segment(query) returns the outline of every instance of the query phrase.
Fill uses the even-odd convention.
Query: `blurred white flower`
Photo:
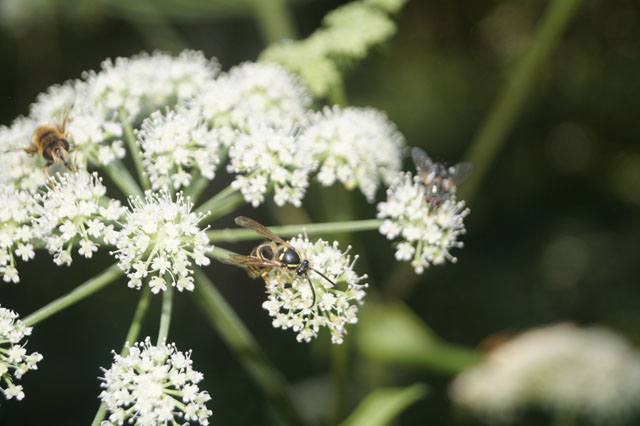
[[[255,125],[266,122],[277,123],[282,127],[289,128],[303,119],[311,103],[311,97],[298,78],[284,69],[279,65],[272,63],[256,63],[248,62],[232,68],[228,73],[223,74],[217,79],[208,83],[199,93],[195,100],[195,104],[202,108],[203,114],[215,127],[228,126],[235,129],[244,129],[248,126]]]
[[[131,346],[127,346],[128,354],[124,356],[114,353],[114,362],[109,369],[105,370],[100,397],[110,413],[108,422],[103,422],[103,425],[121,425],[125,424],[148,425],[187,425],[192,421],[207,426],[212,412],[204,405],[211,399],[207,391],[200,391],[198,384],[202,381],[204,375],[192,369],[191,351],[185,353],[177,350],[175,344],[152,345],[148,336],[144,342],[138,342]]]
[[[419,177],[414,177],[409,173],[401,173],[387,190],[387,201],[378,204],[378,218],[385,219],[379,231],[390,240],[400,237],[401,241],[397,244],[395,257],[399,261],[410,261],[414,269],[419,275],[431,264],[437,265],[449,260],[455,263],[456,259],[448,252],[452,248],[459,248],[463,246],[462,242],[457,241],[458,236],[465,233],[463,219],[468,215],[469,211],[465,206],[463,201],[457,202],[454,193],[445,201],[438,205],[426,203],[426,189]]]
[[[166,277],[170,277],[170,284],[180,291],[185,290],[192,291],[194,287],[191,266],[192,262],[198,265],[207,265],[211,261],[204,255],[213,249],[204,230],[199,229],[198,224],[204,215],[191,212],[193,206],[191,202],[183,197],[182,193],[178,193],[174,202],[168,192],[164,191],[157,193],[147,191],[144,198],[130,197],[130,208],[126,212],[126,218],[121,230],[117,232],[116,239],[117,250],[112,252],[119,261],[119,266],[129,277],[128,287],[140,289],[144,279],[148,278],[148,284],[154,294],[167,289]]]
[[[313,168],[313,161],[309,149],[296,138],[295,130],[286,131],[267,125],[252,126],[246,133],[241,133],[229,150],[230,162],[227,167],[228,172],[239,174],[232,183],[232,187],[241,191],[246,201],[256,207],[263,202],[265,194],[271,187],[274,191],[274,202],[279,206],[290,203],[297,207],[301,206],[302,200],[306,192],[309,171]]]
[[[171,186],[176,190],[189,185],[192,178],[192,168],[197,169],[202,176],[210,180],[214,178],[216,168],[220,161],[222,145],[219,138],[218,131],[209,129],[202,117],[201,111],[196,108],[185,108],[181,107],[175,110],[168,110],[164,114],[157,110],[142,122],[141,129],[136,134],[142,150],[143,161],[146,171],[149,175],[153,189],[167,188]]]
[[[37,369],[37,363],[43,359],[42,355],[36,352],[28,354],[24,346],[25,344],[20,345],[20,341],[31,334],[33,328],[25,326],[18,318],[18,314],[8,309],[0,307],[0,376],[2,380],[0,382],[0,393],[4,394],[6,399],[13,399],[22,400],[25,395],[21,385],[16,385],[15,381],[20,380],[27,371]]]
[[[451,385],[450,395],[456,403],[489,420],[496,422],[507,422],[515,420],[517,414],[527,407],[536,407],[563,417],[583,417],[598,425],[615,423],[638,411],[640,400],[640,353],[619,335],[600,327],[581,328],[571,324],[564,323],[530,330],[500,345],[487,355],[483,362],[461,373]]]
[[[400,171],[405,143],[402,136],[383,113],[369,108],[351,108],[341,109],[335,106],[333,109],[325,108],[322,113],[315,114],[311,119],[311,124],[302,131],[300,137],[303,144],[309,148],[320,162],[320,166],[317,176],[318,181],[325,186],[330,186],[337,180],[341,182],[350,190],[358,186],[369,202],[374,201],[376,191],[382,181],[388,184]]]
[[[34,196],[31,192],[17,190],[11,185],[0,185],[0,273],[5,282],[20,282],[16,262],[16,256],[20,258],[25,262],[35,257],[34,248],[35,239],[39,236],[40,232],[39,228],[32,220],[36,212],[36,201]]]
[[[49,188],[42,194],[38,195],[38,216],[35,220],[39,227],[47,248],[54,257],[54,262],[58,265],[70,265],[72,261],[71,253],[75,243],[79,245],[78,253],[90,259],[101,243],[110,245],[115,243],[114,222],[120,218],[124,211],[119,201],[105,198],[106,189],[96,173],[79,172],[58,174],[52,181],[53,188]]]
[[[134,122],[140,118],[142,114],[147,114],[161,107],[191,98],[203,88],[206,83],[214,78],[219,68],[217,61],[206,59],[201,52],[186,50],[176,57],[158,51],[150,55],[145,53],[129,58],[117,57],[114,63],[110,60],[103,61],[100,72],[88,71],[84,76],[88,85],[86,97],[100,118],[112,119],[121,109],[129,121]]]
[[[330,331],[332,343],[341,344],[346,331],[345,326],[357,322],[358,305],[362,303],[368,284],[360,284],[367,276],[358,276],[353,269],[357,256],[351,262],[351,257],[338,249],[337,241],[332,245],[320,239],[312,243],[306,236],[290,239],[290,245],[299,250],[304,258],[310,262],[311,268],[315,269],[337,284],[335,287],[317,272],[309,269],[308,277],[313,286],[313,291],[306,277],[298,275],[294,272],[286,273],[275,268],[265,276],[268,298],[262,305],[273,318],[273,327],[285,329],[291,328],[297,335],[297,340],[308,342],[317,335],[321,327],[326,327]],[[314,301],[313,292],[315,292],[315,305]]]

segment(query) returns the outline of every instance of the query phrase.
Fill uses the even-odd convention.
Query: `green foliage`
[[[427,324],[423,321],[406,306],[400,302],[384,304],[376,304],[370,301],[363,309],[357,335],[357,345],[361,355],[383,362],[400,364],[448,373],[457,372],[474,364],[478,357],[472,350],[445,342],[430,329]]]
[[[422,384],[415,384],[404,389],[394,388],[384,388],[378,389],[372,392],[366,397],[363,400],[354,411],[340,426],[382,426],[387,425],[404,410],[427,395],[428,389],[426,385]]]
[[[323,26],[306,39],[299,41],[288,41],[268,47],[261,55],[260,59],[279,63],[300,76],[315,96],[320,97],[326,96],[332,87],[339,85],[341,81],[341,71],[348,67],[353,61],[364,59],[372,47],[383,43],[396,33],[395,23],[380,9],[390,11],[394,7],[382,7],[378,9],[361,2],[353,2],[329,12],[323,20]],[[383,4],[400,2],[378,2]]]

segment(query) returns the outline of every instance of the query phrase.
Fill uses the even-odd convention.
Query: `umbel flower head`
[[[16,257],[21,258],[25,262],[35,257],[34,246],[34,240],[39,234],[39,227],[32,222],[32,216],[36,209],[36,199],[32,193],[15,189],[13,185],[0,185],[0,273],[5,282],[19,283],[19,277],[16,262]]]
[[[282,127],[290,127],[304,119],[307,111],[311,104],[311,99],[310,95],[299,79],[279,65],[272,63],[256,63],[248,62],[232,68],[228,73],[222,74],[201,90],[195,100],[195,104],[201,108],[206,119],[215,127],[228,127],[243,131],[248,126],[268,122],[280,123]]]
[[[125,221],[116,237],[117,250],[112,252],[119,261],[119,266],[127,275],[129,279],[128,285],[132,288],[140,289],[144,279],[147,279],[152,292],[157,293],[167,289],[167,280],[180,291],[185,289],[190,291],[194,288],[191,265],[192,261],[198,265],[208,265],[210,261],[205,254],[213,249],[204,230],[199,229],[198,224],[205,215],[192,212],[192,203],[179,192],[176,197],[176,201],[172,201],[171,196],[166,190],[156,193],[147,190],[143,199],[138,197],[130,197],[130,208],[126,213]]]
[[[127,347],[128,354],[124,356],[114,353],[114,363],[104,374],[100,399],[107,407],[110,413],[108,422],[102,422],[103,426],[114,425],[132,424],[144,426],[188,424],[192,421],[204,425],[208,425],[208,419],[212,412],[205,405],[211,398],[207,392],[199,389],[198,383],[202,381],[203,375],[192,368],[191,352],[179,352],[174,344],[152,345],[148,336],[143,343],[139,342]]]
[[[272,270],[266,277],[268,299],[262,305],[273,318],[273,327],[285,329],[291,328],[297,335],[297,340],[308,342],[317,335],[321,327],[326,327],[330,331],[332,343],[342,344],[346,325],[357,322],[358,305],[362,303],[368,284],[360,284],[367,276],[358,276],[353,268],[357,257],[352,261],[346,252],[339,251],[337,241],[332,245],[320,239],[312,243],[306,236],[290,239],[290,245],[301,252],[304,258],[308,259],[312,267],[337,284],[335,287],[328,281],[315,271],[309,270],[307,274],[315,292],[315,304],[312,290],[306,277],[298,276],[294,273],[289,275],[277,269]]]
[[[640,352],[618,335],[600,327],[581,328],[571,324],[565,323],[530,330],[497,347],[479,364],[461,373],[451,385],[450,393],[453,400],[474,413],[495,422],[513,421],[518,413],[529,407],[536,407],[565,418],[583,417],[598,425],[615,423],[640,410]]]
[[[301,205],[308,183],[308,175],[313,166],[313,162],[310,150],[301,141],[297,140],[295,130],[286,130],[273,126],[262,124],[251,127],[247,133],[241,133],[229,151],[230,162],[226,169],[230,172],[238,174],[232,183],[232,187],[240,190],[246,201],[256,207],[264,202],[265,194],[269,188],[273,187],[274,193],[274,202],[279,206],[290,203],[297,207]]]
[[[146,171],[149,175],[153,189],[167,188],[171,185],[175,190],[188,186],[192,178],[193,168],[197,169],[202,176],[210,180],[214,178],[216,168],[220,161],[220,154],[221,144],[216,130],[210,130],[205,122],[199,109],[179,107],[175,110],[168,110],[164,114],[157,110],[142,122],[141,129],[136,134],[142,149],[143,161]]]
[[[16,398],[18,400],[22,400],[25,396],[22,386],[14,383],[16,380],[20,380],[23,375],[28,371],[37,369],[37,363],[42,360],[43,356],[36,352],[28,354],[23,344],[19,344],[25,337],[30,335],[32,331],[32,327],[27,327],[18,319],[18,315],[14,312],[0,306],[0,392],[8,399]]]
[[[48,250],[54,257],[54,262],[58,265],[71,264],[72,258],[71,253],[74,246],[79,245],[78,254],[90,259],[101,243],[110,244],[115,242],[115,235],[114,223],[124,213],[119,201],[105,198],[106,189],[96,173],[79,172],[58,174],[52,181],[53,187],[48,189],[45,193],[38,196],[39,208],[36,221],[40,228]]]
[[[321,162],[317,177],[320,183],[326,186],[334,184],[336,180],[342,182],[349,190],[359,187],[369,202],[373,202],[376,191],[381,182],[390,183],[400,170],[405,144],[404,139],[383,113],[370,108],[351,108],[341,109],[335,106],[333,109],[325,108],[322,113],[318,113],[312,116],[310,125],[304,129],[300,137],[304,144],[312,150],[315,157]]]
[[[161,107],[191,98],[208,82],[214,78],[220,68],[216,60],[207,60],[201,52],[186,50],[176,57],[159,52],[151,54],[142,54],[129,58],[117,58],[114,63],[110,60],[103,61],[100,72],[89,72],[84,75],[87,86],[86,98],[97,115],[109,119],[122,111],[128,121],[135,122],[143,113],[148,113]]]
[[[456,201],[454,193],[441,204],[427,203],[427,197],[426,188],[420,177],[415,177],[408,173],[401,173],[387,190],[387,201],[378,204],[378,218],[385,219],[379,230],[390,240],[400,237],[401,241],[397,244],[395,258],[400,261],[410,261],[416,273],[421,273],[431,264],[437,265],[449,260],[455,263],[456,259],[449,252],[450,248],[462,247],[462,243],[457,240],[458,236],[465,233],[463,219],[469,212],[463,201]]]

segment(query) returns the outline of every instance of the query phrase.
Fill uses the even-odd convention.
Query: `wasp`
[[[255,278],[261,277],[266,283],[266,275],[275,268],[287,274],[294,274],[299,277],[306,278],[312,293],[312,302],[310,308],[316,304],[316,295],[314,287],[309,276],[309,271],[313,271],[334,286],[337,284],[321,272],[311,266],[310,262],[302,252],[296,249],[261,224],[254,220],[243,216],[235,217],[235,224],[253,230],[269,239],[252,250],[249,256],[237,255],[232,255],[227,259],[219,259],[224,263],[245,267],[250,277]],[[278,285],[286,292],[280,283],[278,274],[277,279]]]
[[[68,122],[68,118],[71,107],[69,107],[66,112],[62,121],[59,125],[51,126],[40,126],[35,130],[29,146],[20,150],[30,154],[37,154],[43,158],[47,163],[43,168],[48,175],[48,168],[54,164],[62,164],[69,170],[76,171],[75,165],[70,162],[70,145],[66,137],[66,126]]]
[[[411,152],[414,163],[421,177],[426,188],[426,202],[431,206],[438,206],[443,202],[449,199],[456,184],[467,178],[471,171],[471,163],[464,162],[448,167],[443,164],[434,162],[421,148],[414,147]]]

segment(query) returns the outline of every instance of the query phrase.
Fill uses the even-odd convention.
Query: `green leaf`
[[[369,394],[356,408],[352,413],[340,426],[383,426],[388,424],[403,411],[419,400],[424,398],[428,391],[428,387],[424,384],[418,383],[403,389],[399,388],[388,388],[378,389]]]
[[[478,356],[472,349],[448,343],[435,334],[426,323],[411,311],[407,306],[400,302],[384,304],[378,304],[369,302],[362,311],[357,333],[356,342],[358,350],[366,357],[379,361],[399,364],[447,373],[456,373],[472,365],[478,361]]]

